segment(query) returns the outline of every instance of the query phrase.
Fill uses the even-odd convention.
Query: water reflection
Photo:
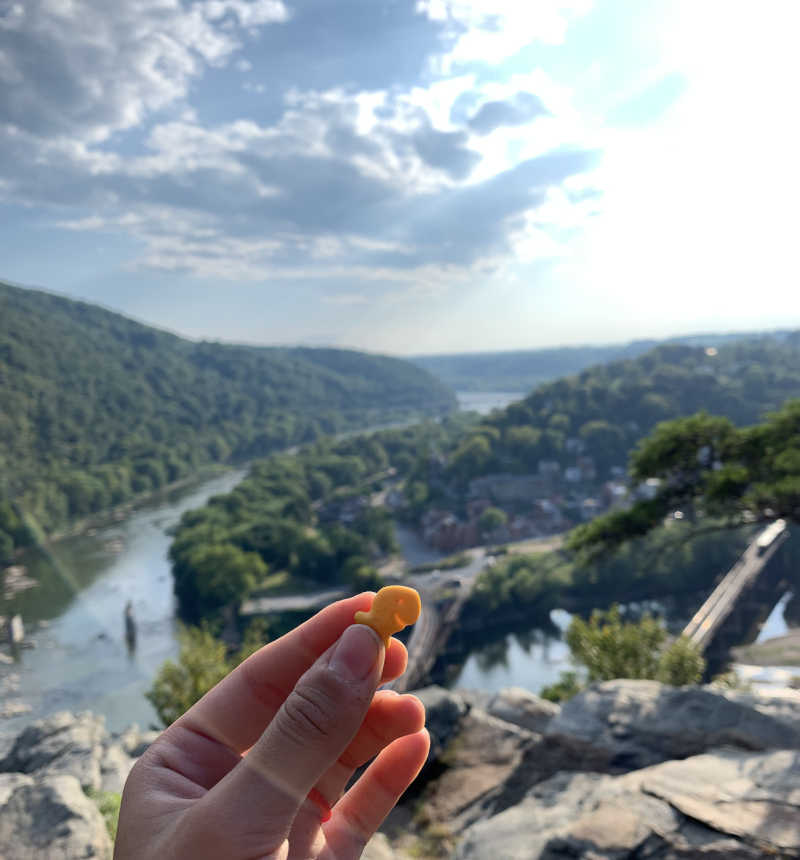
[[[551,624],[546,627],[537,627],[515,632],[473,648],[460,668],[455,668],[455,674],[447,685],[456,689],[479,689],[492,692],[511,686],[521,686],[538,693],[542,687],[557,682],[562,671],[572,668],[567,647],[562,638],[562,631],[568,626],[571,616],[563,610],[555,610],[551,615]]]

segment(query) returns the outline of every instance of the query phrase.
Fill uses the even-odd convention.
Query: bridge
[[[492,559],[487,556],[484,548],[474,549],[470,564],[464,568],[448,571],[435,571],[431,573],[407,577],[403,582],[419,590],[422,601],[421,615],[413,627],[407,644],[408,654],[408,664],[405,673],[388,686],[400,693],[422,686],[427,680],[437,658],[441,654],[454,627],[457,623],[463,607],[469,598],[474,584],[479,574]]]
[[[776,578],[780,579],[781,573],[778,565],[773,565],[774,571],[770,577],[761,576],[776,552],[789,536],[785,520],[776,520],[760,532],[692,618],[683,633],[704,655],[707,662],[706,677],[710,678],[719,673],[726,665],[730,648],[754,638],[758,629],[779,597]]]

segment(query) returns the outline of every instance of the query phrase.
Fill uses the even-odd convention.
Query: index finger
[[[297,681],[352,623],[355,611],[370,609],[375,592],[365,592],[332,604],[295,629],[259,650],[228,675],[173,724],[172,729],[182,727],[216,740],[237,753],[243,753],[255,743],[294,687]],[[390,676],[397,674],[405,667],[405,648],[394,640],[386,656],[384,674]]]

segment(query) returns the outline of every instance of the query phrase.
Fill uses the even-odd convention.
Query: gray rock
[[[114,736],[115,740],[126,754],[134,759],[141,756],[160,734],[160,732],[153,730],[141,731],[137,724],[133,724],[118,734]]]
[[[0,845],[4,852],[3,857],[9,860],[81,860],[86,857],[95,860],[111,860],[112,846],[103,818],[95,805],[84,793],[78,780],[73,776],[61,774],[17,785],[0,809]]]
[[[139,746],[141,742],[142,733],[137,724],[132,724],[125,729],[114,736],[115,741],[127,755],[134,757],[134,752]]]
[[[800,732],[800,691],[786,691],[786,695],[772,696],[761,693],[752,693],[737,691],[719,691],[729,700],[754,709],[760,713],[774,718],[792,728]]]
[[[22,785],[32,785],[34,781],[30,776],[18,773],[2,773],[0,776],[0,807],[2,807],[16,788]]]
[[[768,856],[800,857],[800,755],[796,752],[749,753],[738,750],[724,750],[679,761],[671,761],[618,777],[589,774],[559,774],[536,786],[521,803],[468,828],[454,855],[461,860],[534,860],[538,858],[583,858],[587,860],[620,860],[637,857],[672,858],[752,858]]]
[[[490,804],[498,785],[502,785],[519,766],[525,752],[535,744],[539,736],[512,724],[496,718],[481,710],[473,709],[461,721],[459,730],[445,750],[439,761],[441,771],[427,793],[419,817],[428,824],[458,832],[466,825],[485,815],[486,805]]]
[[[457,730],[463,717],[467,714],[470,708],[461,696],[438,686],[432,686],[413,691],[422,701],[426,710],[426,724],[431,740],[431,749],[428,760],[431,761],[440,757],[450,740]]]
[[[498,718],[517,725],[532,732],[541,733],[545,731],[551,721],[560,711],[560,707],[556,704],[546,700],[521,687],[512,687],[503,690],[493,696],[489,701],[487,707],[488,713]]]
[[[42,776],[46,775],[67,774],[77,777],[84,788],[100,789],[102,784],[101,767],[104,745],[108,738],[102,717],[87,712],[75,715],[68,712],[60,712],[45,719],[37,721],[26,727],[17,737],[7,755],[0,762],[0,772],[18,772]]]
[[[581,769],[620,772],[637,769],[666,760],[686,758],[723,745],[729,745],[748,750],[764,750],[772,748],[800,749],[800,730],[774,717],[708,689],[667,687],[654,681],[619,680],[595,684],[566,703],[549,725],[545,737],[549,745],[561,748],[567,757],[584,761]]]
[[[395,860],[396,855],[392,849],[388,839],[383,833],[377,833],[370,839],[361,856],[363,860]]]
[[[121,746],[114,742],[104,747],[100,761],[100,768],[101,790],[111,792],[121,793],[128,776],[134,764],[135,760],[125,753]]]
[[[154,730],[149,730],[140,733],[139,740],[137,744],[127,753],[134,758],[137,758],[144,754],[148,747],[160,736],[161,732]]]

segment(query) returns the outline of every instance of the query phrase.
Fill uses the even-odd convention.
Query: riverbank
[[[800,630],[793,630],[784,635],[733,649],[733,655],[738,662],[757,666],[798,667],[797,675],[800,676]]]

